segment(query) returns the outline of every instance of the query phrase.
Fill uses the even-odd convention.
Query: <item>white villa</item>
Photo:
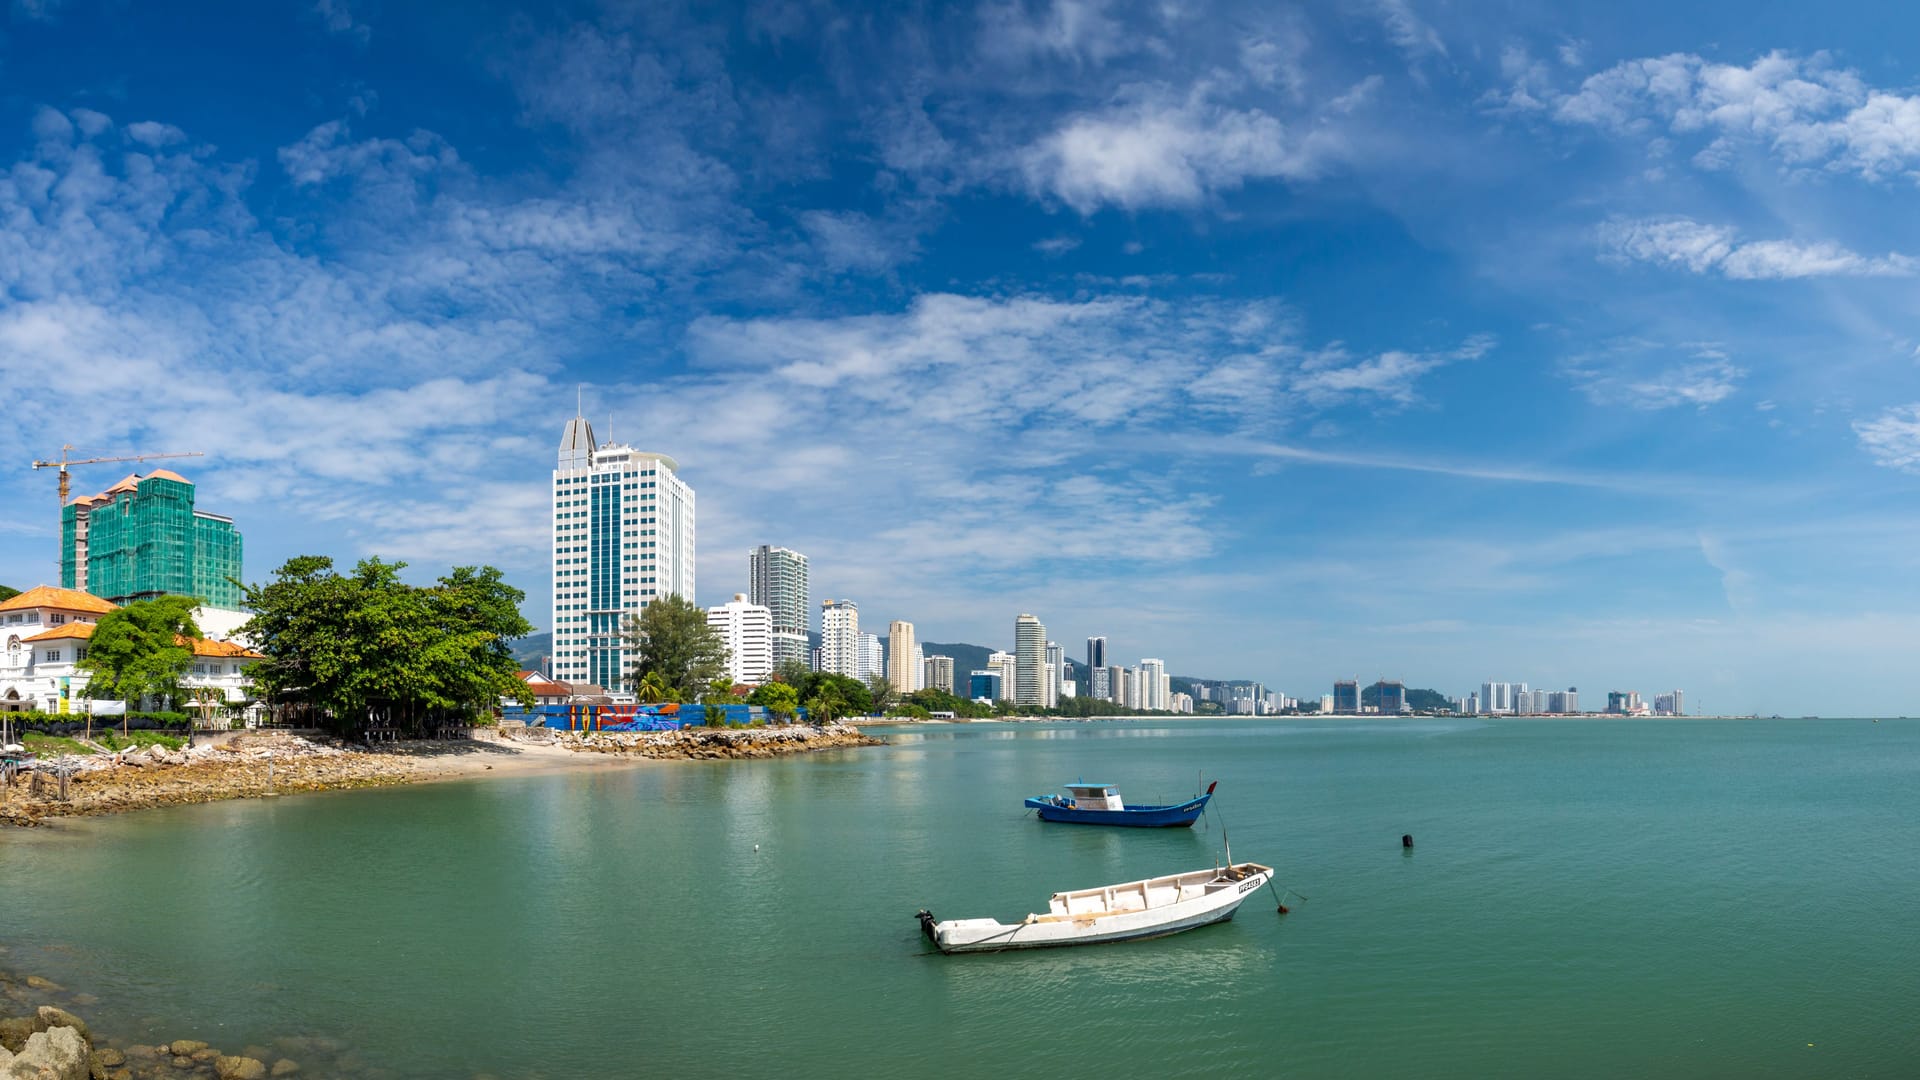
[[[0,711],[94,712],[100,704],[83,697],[89,674],[75,666],[84,655],[98,619],[118,606],[85,592],[41,585],[0,604]],[[224,702],[235,703],[245,700],[244,671],[262,655],[228,641],[198,639],[192,642],[193,666],[180,682],[187,691],[215,688]],[[192,702],[180,702],[175,707],[188,712]]]

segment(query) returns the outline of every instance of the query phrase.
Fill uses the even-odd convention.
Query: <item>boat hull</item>
[[[1168,905],[1079,917],[1071,915],[1031,916],[1022,923],[1006,924],[990,919],[968,919],[940,922],[924,912],[921,916],[924,931],[943,954],[993,952],[1135,941],[1161,937],[1232,919],[1241,903],[1271,879],[1271,869],[1247,864],[1250,871],[1241,877],[1223,882],[1219,888]]]
[[[1040,820],[1063,823],[1135,827],[1192,827],[1204,810],[1211,795],[1203,795],[1184,803],[1166,806],[1151,806],[1133,807],[1121,810],[1091,810],[1059,805],[1042,798],[1029,798],[1024,802],[1027,807],[1036,810]]]

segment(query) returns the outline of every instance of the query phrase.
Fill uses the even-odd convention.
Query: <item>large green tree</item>
[[[784,682],[768,682],[754,689],[747,699],[749,704],[763,707],[778,720],[791,720],[796,713],[800,699],[798,692],[794,686]]]
[[[179,681],[193,662],[192,641],[201,635],[191,614],[200,601],[190,597],[169,595],[130,603],[100,616],[76,666],[90,675],[84,693],[88,698],[123,701],[128,712],[138,710],[143,699],[149,698],[169,703],[179,696]]]
[[[19,595],[20,590],[8,586],[0,585],[0,603]]]
[[[683,597],[669,595],[651,601],[627,627],[627,639],[637,658],[631,675],[638,682],[653,674],[682,701],[695,701],[713,681],[726,676],[729,650],[721,635],[709,624],[705,610]]]
[[[517,609],[525,594],[507,585],[494,567],[461,567],[427,587],[408,586],[398,575],[406,564],[367,559],[343,576],[325,556],[303,556],[287,561],[268,583],[245,588],[245,604],[256,614],[241,630],[267,658],[249,669],[256,696],[269,702],[307,704],[342,730],[357,728],[376,715],[389,724],[419,728],[440,717],[470,717],[487,710],[502,696],[533,704],[531,692],[519,678],[509,643],[532,629]]]
[[[896,687],[885,674],[875,673],[865,680],[869,695],[870,712],[885,715],[899,698]]]

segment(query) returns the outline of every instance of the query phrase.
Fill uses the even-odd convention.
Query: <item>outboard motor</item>
[[[916,916],[926,937],[931,941],[935,941],[935,917],[928,909],[921,909]]]

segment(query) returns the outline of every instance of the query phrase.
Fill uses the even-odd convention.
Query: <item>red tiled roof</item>
[[[95,624],[83,622],[72,622],[46,630],[24,639],[25,642],[35,642],[68,639],[88,640],[95,629]]]

